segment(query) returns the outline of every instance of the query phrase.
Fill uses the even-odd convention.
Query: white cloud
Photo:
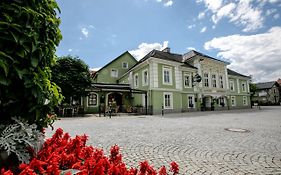
[[[280,40],[281,32],[281,27],[274,27],[265,33],[253,35],[232,35],[224,37],[214,38],[203,45],[206,50],[215,49],[219,49],[218,56],[219,56],[231,61],[230,68],[235,70],[246,75],[252,75],[255,81],[268,81],[277,80],[281,75],[281,60],[280,62],[281,54],[281,44]]]
[[[195,27],[195,24],[191,24],[193,25],[189,25],[188,28],[189,29],[191,29]]]
[[[171,0],[170,0],[164,3],[165,8],[166,7],[171,6],[173,5],[173,1]]]
[[[173,4],[173,0],[157,0],[155,1],[159,3],[163,2],[163,5],[166,7],[172,6]]]
[[[200,33],[202,33],[206,32],[207,28],[206,26],[204,27],[200,30]]]
[[[231,17],[233,16],[232,12],[235,8],[237,6],[233,3],[230,3],[226,5],[219,9],[217,13],[213,15],[213,18],[212,19],[215,24],[222,18],[225,16]]]
[[[154,49],[157,50],[162,50],[167,47],[168,47],[168,41],[164,41],[163,44],[159,43],[141,43],[138,47],[137,49],[129,51],[137,60],[140,60],[142,58],[148,53]]]
[[[207,8],[206,10],[211,12],[210,14],[213,22],[216,24],[223,18],[228,18],[229,22],[233,23],[238,26],[242,26],[244,32],[249,32],[254,31],[262,27],[264,22],[264,18],[262,15],[263,12],[262,5],[258,5],[254,6],[254,1],[248,0],[235,0],[229,1],[215,0],[200,0],[202,1],[197,1],[197,3],[204,3],[205,7]],[[260,0],[266,4],[267,0]]]
[[[203,19],[205,17],[205,13],[204,12],[200,12],[198,15],[198,19]]]
[[[197,50],[193,47],[189,47],[186,49],[190,51],[191,50]]]
[[[206,7],[208,7],[206,8],[212,11],[212,12],[216,12],[222,5],[222,0],[203,0],[203,2],[204,2]]]
[[[230,19],[231,22],[235,22],[236,24],[245,26],[246,27],[242,30],[245,32],[254,31],[259,28],[263,27],[263,23],[264,19],[262,15],[262,10],[258,8],[253,8],[249,0],[240,0],[240,1],[237,6],[235,13]]]
[[[68,49],[68,52],[72,52],[74,50],[72,49]]]
[[[81,31],[85,38],[88,38],[89,32],[89,30],[87,28],[83,27],[82,29],[81,27]]]
[[[276,9],[270,9],[266,10],[266,14],[265,12],[266,16],[268,16],[276,12],[278,10]]]

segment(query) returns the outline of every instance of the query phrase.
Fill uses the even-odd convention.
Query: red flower
[[[177,163],[175,162],[171,162],[170,165],[171,166],[170,171],[174,173],[172,174],[175,175],[179,173],[179,167]]]
[[[87,135],[77,136],[73,139],[71,139],[68,133],[63,133],[63,129],[58,129],[52,137],[52,138],[46,140],[42,148],[37,155],[34,155],[29,164],[21,164],[18,168],[18,173],[15,175],[34,175],[38,174],[40,175],[44,174],[59,175],[63,169],[64,170],[75,169],[80,171],[76,175],[87,175],[91,174],[104,175],[155,175],[157,174],[153,167],[149,165],[148,161],[140,162],[140,166],[139,170],[135,168],[127,169],[126,164],[122,160],[122,156],[119,151],[119,147],[116,145],[112,146],[110,150],[110,156],[106,157],[103,152],[103,150],[95,148],[91,146],[86,146]],[[172,171],[175,175],[179,173],[178,165],[174,162],[172,162],[170,171]],[[13,175],[13,172],[9,170],[5,171],[3,168],[1,171],[1,175]],[[164,166],[159,170],[158,175],[168,175]],[[70,170],[67,175],[71,174]]]

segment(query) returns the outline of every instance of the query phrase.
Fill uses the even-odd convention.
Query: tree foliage
[[[71,97],[77,99],[81,97],[86,95],[86,93],[85,89],[89,88],[91,85],[91,78],[88,66],[80,59],[78,57],[68,56],[64,56],[66,57],[61,57],[57,60],[56,64],[52,69],[52,81],[53,81],[61,88],[62,92],[62,93],[65,98],[64,102],[69,103]]]
[[[60,21],[57,16],[59,9],[55,0],[5,0],[1,0],[0,3],[0,122],[7,121],[11,121],[12,116],[20,116],[26,119],[31,123],[36,123],[40,129],[48,124],[47,114],[51,111],[53,106],[56,106],[62,98],[59,87],[50,81],[51,75],[51,71],[50,67],[55,63],[55,53],[56,47],[59,43],[62,37],[59,28]]]

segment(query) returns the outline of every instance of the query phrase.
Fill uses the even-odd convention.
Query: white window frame
[[[247,96],[243,96],[243,105],[246,106],[248,105],[248,101]]]
[[[241,82],[241,86],[242,92],[246,92],[246,83],[244,81],[242,84]],[[243,87],[243,85],[244,85],[244,86]]]
[[[194,95],[187,95],[187,99],[188,105],[187,104],[188,108],[195,108],[195,100]],[[193,107],[191,107],[189,106],[190,102],[190,98],[191,96],[192,100]]]
[[[231,106],[236,106],[236,96],[231,96]],[[232,100],[233,100],[233,101],[232,102]],[[233,102],[234,102],[234,103],[233,104]]]
[[[185,88],[189,88],[192,87],[192,83],[191,78],[192,80],[191,74],[187,73],[184,73],[184,86]],[[186,85],[186,77],[189,77],[188,85]]]
[[[219,97],[219,104],[217,105],[222,106],[221,103],[224,103],[224,106],[226,106],[226,101],[224,97]]]
[[[172,67],[170,67],[164,66],[162,71],[163,77],[162,75],[163,80],[163,84],[166,85],[172,85],[173,84],[172,81],[173,83],[172,74]],[[170,82],[165,82],[165,74],[164,73],[166,70],[169,74],[169,79],[168,77],[169,81]]]
[[[118,69],[112,68],[111,71],[110,75],[111,73],[111,77],[117,78],[118,76]],[[116,71],[116,74],[113,74],[113,71]]]
[[[230,91],[235,91],[235,85],[233,80],[230,80],[229,83],[229,87]],[[230,88],[233,87],[233,89]]]
[[[137,72],[135,75],[134,73],[134,86],[135,88],[139,87],[139,82],[140,84],[139,80],[139,76]]]
[[[96,93],[90,93],[87,97],[87,103],[86,103],[88,107],[97,107],[98,105],[98,94]],[[89,96],[91,95],[95,95],[96,97],[96,104],[94,105],[89,104],[90,101]]]
[[[163,95],[163,105],[164,109],[173,109],[173,93],[168,92],[164,92]],[[166,106],[166,97],[165,99],[166,95],[170,97],[169,98],[170,102],[169,101],[170,105],[171,106]]]
[[[148,69],[146,69],[142,71],[142,86],[147,86],[149,81],[148,74]],[[147,75],[146,79],[147,78],[145,83],[145,71],[147,73],[146,77]]]
[[[204,82],[203,86],[205,87],[209,87],[209,74],[207,73],[203,73],[203,84]],[[207,76],[208,77],[205,76],[206,74]]]
[[[122,68],[124,69],[128,69],[129,65],[128,67],[128,62],[122,62]],[[126,65],[125,67],[123,66]]]
[[[219,88],[223,88],[222,89],[224,88],[224,84],[223,77],[221,74],[219,77]]]
[[[213,88],[217,88],[217,78],[216,74],[212,74],[211,77],[212,82],[212,86]]]

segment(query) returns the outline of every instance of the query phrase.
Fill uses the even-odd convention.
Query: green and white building
[[[250,77],[238,73],[227,68],[228,63],[224,61],[208,56],[193,50],[183,55],[179,54],[171,53],[169,47],[161,51],[153,50],[138,62],[128,51],[124,53],[106,65],[94,74],[94,83],[92,89],[89,89],[90,93],[89,96],[83,99],[84,112],[103,112],[107,110],[109,106],[117,108],[119,112],[132,112],[132,109],[142,108],[142,113],[147,112],[153,114],[160,114],[163,110],[165,113],[174,112],[182,112],[208,110],[224,110],[238,108],[250,108],[250,100],[249,85]],[[197,81],[201,76],[201,82]]]

